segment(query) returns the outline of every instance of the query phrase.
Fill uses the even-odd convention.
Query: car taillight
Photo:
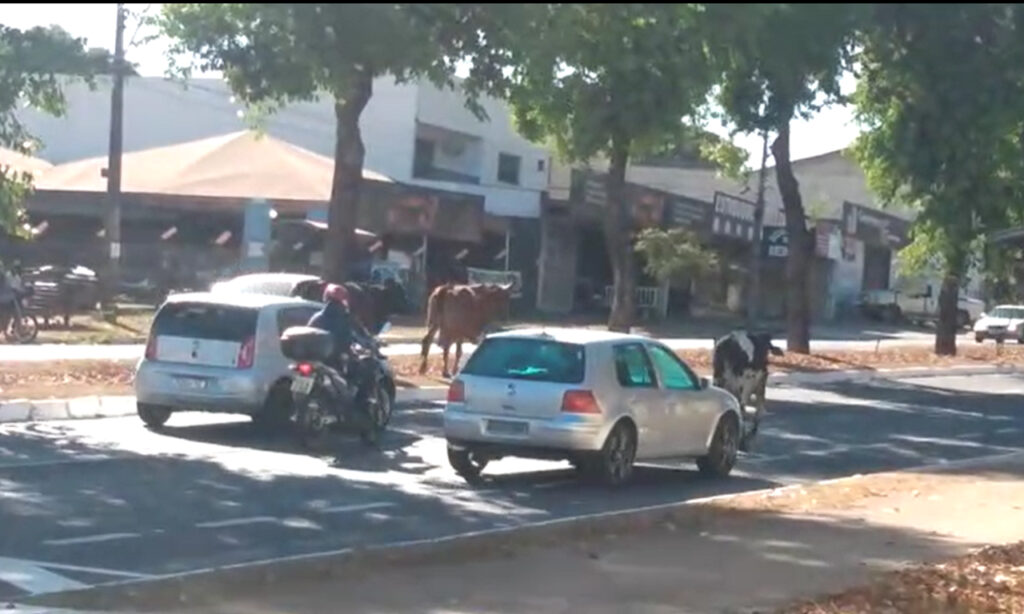
[[[247,369],[252,367],[254,362],[255,348],[255,337],[250,337],[244,342],[239,350],[237,361],[237,368],[242,369]]]
[[[158,339],[157,335],[153,334],[148,339],[145,351],[145,358],[148,360],[156,360],[157,356],[157,349]]]
[[[296,372],[303,376],[308,377],[313,374],[313,368],[312,364],[308,363],[298,363],[293,367]]]
[[[447,403],[461,403],[465,402],[465,388],[464,383],[460,380],[453,380],[448,388],[447,397]]]
[[[591,391],[587,390],[571,390],[564,393],[561,410],[563,412],[581,414],[600,414],[600,409],[596,399]]]

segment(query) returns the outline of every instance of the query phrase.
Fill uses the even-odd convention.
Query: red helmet
[[[329,284],[324,288],[323,299],[325,303],[334,301],[343,304],[347,304],[348,298],[348,294],[347,290],[343,285],[335,284]]]

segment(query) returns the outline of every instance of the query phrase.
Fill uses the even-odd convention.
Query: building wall
[[[400,181],[436,188],[486,196],[485,208],[492,214],[521,217],[538,217],[540,194],[547,186],[547,153],[514,133],[505,104],[491,98],[483,101],[491,121],[480,122],[467,110],[455,91],[442,91],[427,82],[398,84],[392,78],[382,77],[374,80],[374,94],[359,120],[366,149],[365,166]],[[136,151],[239,131],[252,127],[243,110],[224,83],[214,79],[192,79],[186,89],[182,84],[155,77],[130,77],[125,84],[124,151]],[[28,130],[44,142],[38,156],[55,164],[107,154],[109,134],[110,81],[101,79],[95,91],[80,83],[70,83],[66,90],[68,109],[66,116],[57,119],[28,108],[18,113]],[[412,179],[412,167],[417,121],[480,137],[480,185]],[[268,134],[333,159],[335,134],[334,106],[327,98],[311,102],[294,103],[260,120]],[[520,186],[508,186],[497,183],[497,157],[501,151],[523,156]],[[544,160],[544,171],[538,171],[537,160]]]
[[[487,96],[480,101],[488,118],[484,121],[478,120],[466,107],[463,97],[455,90],[437,88],[423,81],[420,85],[417,101],[416,119],[421,123],[481,138],[479,185],[414,179],[413,183],[441,189],[455,190],[484,195],[486,212],[496,215],[518,217],[540,217],[540,196],[548,187],[548,175],[551,155],[542,147],[535,145],[518,134],[512,124],[510,110],[504,102]],[[510,185],[498,181],[498,159],[501,152],[521,157],[519,185]]]

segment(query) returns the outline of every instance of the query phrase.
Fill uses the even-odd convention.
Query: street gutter
[[[57,420],[107,418],[130,416],[136,413],[135,396],[91,396],[78,398],[37,400],[19,399],[0,402],[0,423],[49,421]],[[769,383],[773,386],[801,386],[840,383],[866,383],[871,381],[952,376],[968,376],[1024,373],[1020,367],[1003,365],[989,366],[964,365],[938,368],[930,367],[918,367],[891,369],[834,371],[830,372],[787,372],[770,374]],[[446,399],[447,386],[428,386],[413,388],[401,388],[397,391],[396,403],[405,405],[421,403],[441,402]]]

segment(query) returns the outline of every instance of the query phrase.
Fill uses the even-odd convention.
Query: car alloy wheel
[[[716,429],[708,454],[697,459],[697,463],[699,471],[706,475],[717,477],[725,477],[730,473],[736,462],[739,448],[739,431],[738,420],[730,413],[721,418]]]
[[[606,440],[601,453],[601,461],[598,466],[600,473],[600,478],[608,485],[617,486],[625,483],[632,477],[637,446],[636,436],[634,431],[627,423],[621,422],[614,427]]]

